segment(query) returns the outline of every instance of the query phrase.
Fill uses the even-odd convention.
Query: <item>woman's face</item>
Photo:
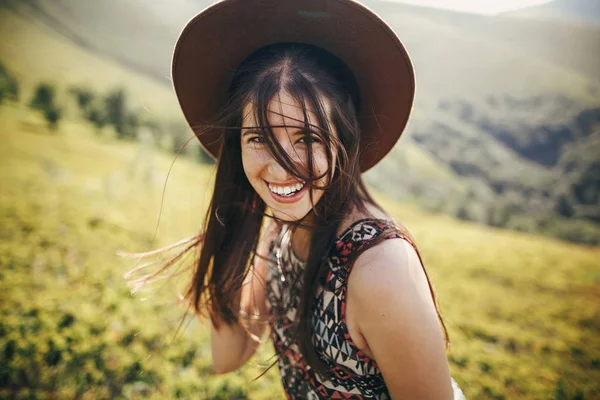
[[[312,189],[313,205],[310,199],[308,186],[287,172],[270,153],[262,131],[252,128],[259,125],[254,118],[255,113],[253,104],[248,104],[244,107],[241,134],[242,161],[245,173],[251,185],[278,219],[286,221],[296,221],[304,218],[323,195],[324,190]],[[312,140],[313,171],[316,177],[324,174],[328,167],[325,142],[324,144],[315,133],[307,137],[301,105],[285,92],[281,92],[279,96],[275,96],[268,106],[268,120],[276,139],[301,173],[301,175],[308,176],[307,157],[307,142]],[[308,108],[308,126],[317,126],[317,117],[313,110]],[[329,183],[327,176],[313,183],[318,187],[323,187]],[[335,155],[332,157],[335,166]]]

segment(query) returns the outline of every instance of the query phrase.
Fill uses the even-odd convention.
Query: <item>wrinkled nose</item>
[[[270,177],[278,182],[285,182],[295,179],[283,166],[278,163],[277,159],[272,155],[268,165],[268,172]],[[293,147],[294,146],[287,144],[289,145],[282,145],[283,149],[295,165],[300,171],[304,170],[305,163],[302,158],[302,154],[299,154],[298,150]]]

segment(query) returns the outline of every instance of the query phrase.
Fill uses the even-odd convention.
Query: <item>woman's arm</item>
[[[240,303],[240,319],[238,324],[230,325],[222,323],[218,330],[211,324],[211,345],[213,365],[213,370],[218,374],[224,374],[238,369],[248,361],[256,351],[268,325],[268,320],[266,306],[266,275],[267,263],[264,258],[268,253],[268,247],[275,233],[276,225],[267,219],[257,247],[257,253],[263,257],[255,257],[255,260],[239,293]]]
[[[358,257],[353,267],[348,284],[348,298],[352,297],[353,315],[360,333],[364,338],[380,369],[392,398],[403,398],[419,400],[436,400],[453,399],[453,393],[443,337],[437,315],[423,268],[415,251],[407,242],[401,239],[389,239],[366,251]]]

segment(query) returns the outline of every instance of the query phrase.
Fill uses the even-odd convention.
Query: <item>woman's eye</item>
[[[320,141],[317,137],[311,136],[306,136],[301,139],[298,141],[305,144],[314,143],[316,143]]]
[[[251,138],[248,140],[248,143],[259,144],[263,144],[264,142],[264,138],[260,136],[256,136]]]

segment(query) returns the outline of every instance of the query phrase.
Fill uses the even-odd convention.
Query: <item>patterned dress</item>
[[[278,365],[284,390],[289,399],[390,399],[389,393],[377,364],[359,349],[350,337],[345,318],[347,283],[351,267],[347,261],[352,252],[360,251],[386,229],[386,221],[374,219],[362,219],[354,223],[336,238],[335,246],[328,258],[329,269],[325,277],[319,282],[312,313],[313,335],[313,344],[319,357],[325,362],[331,372],[329,377],[322,377],[307,364],[300,351],[298,344],[291,334],[296,315],[299,310],[303,263],[292,251],[290,243],[290,232],[286,229],[281,229],[269,248],[270,260],[267,275],[267,306],[272,337],[279,360]],[[386,238],[401,238],[414,245],[408,236],[397,230]],[[464,399],[464,395],[452,378],[455,400]]]

